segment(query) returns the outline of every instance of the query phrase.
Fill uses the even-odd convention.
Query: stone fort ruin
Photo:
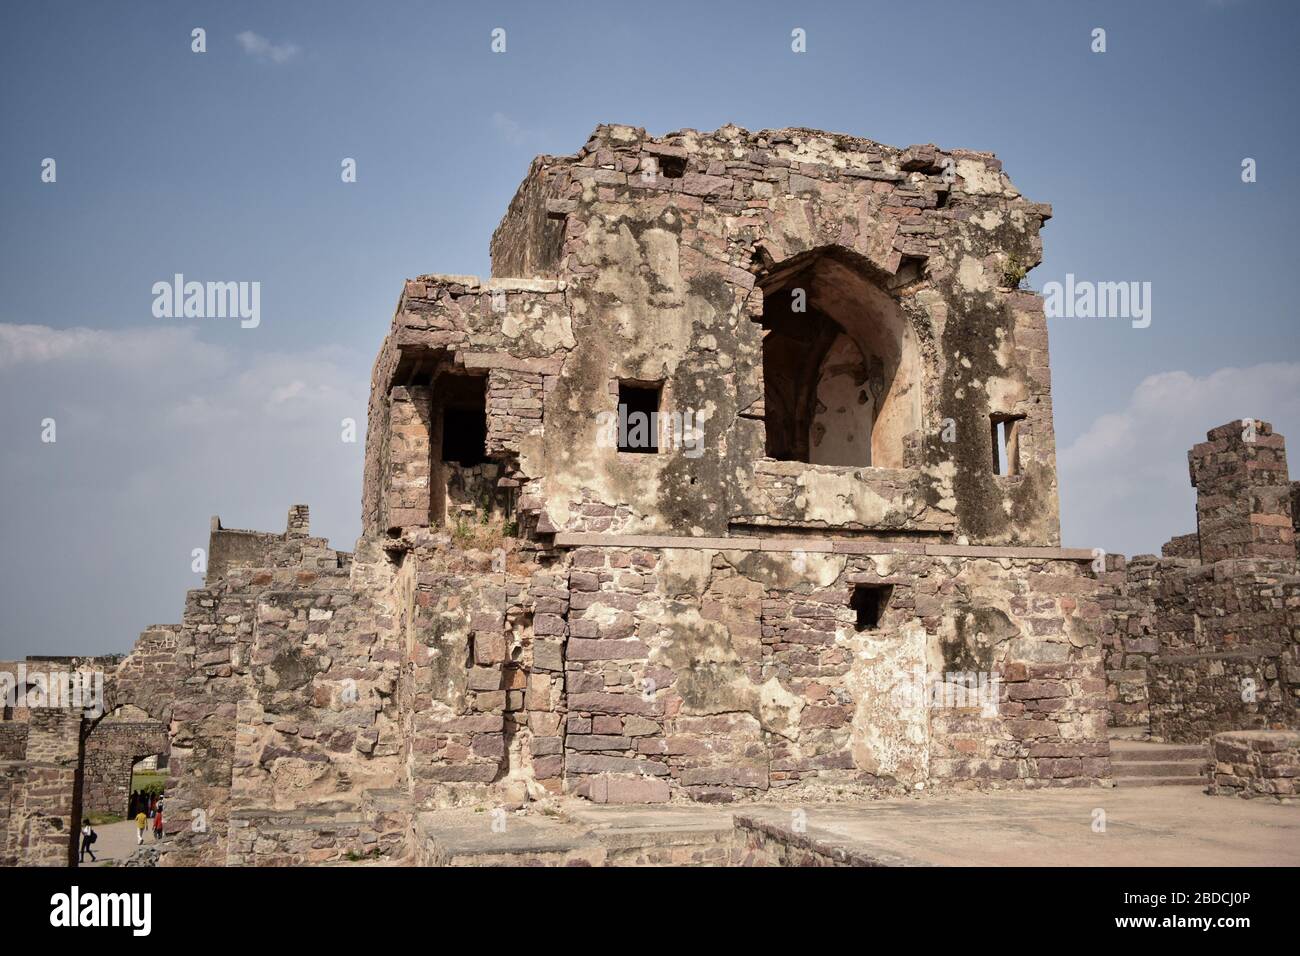
[[[105,678],[105,718],[52,708],[1,724],[0,862],[65,862],[73,858],[88,752],[137,750],[143,743],[96,743],[126,707],[148,733],[164,730],[169,758],[167,865],[326,863],[372,856],[436,863],[420,821],[441,808],[512,807],[564,797],[602,803],[816,801],[949,787],[1052,787],[1110,785],[1114,730],[1198,744],[1217,731],[1295,727],[1300,591],[1283,441],[1263,422],[1248,442],[1234,422],[1191,452],[1200,534],[1171,542],[1163,559],[1124,559],[1060,546],[1047,328],[1041,298],[1019,282],[1041,258],[1040,230],[1051,208],[1023,198],[990,153],[895,147],[812,130],[680,132],[656,138],[628,126],[601,126],[575,156],[536,158],[492,239],[492,278],[427,274],[407,282],[373,370],[359,540],[348,554],[311,535],[306,507],[294,507],[284,534],[229,530],[213,519],[205,584],[187,595],[181,624],[151,628]]]

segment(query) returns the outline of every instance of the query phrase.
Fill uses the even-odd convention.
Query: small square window
[[[858,632],[878,629],[892,591],[892,585],[866,584],[857,584],[854,588],[850,601],[850,608],[856,612],[855,626]]]
[[[661,387],[655,384],[620,382],[618,390],[618,449],[621,453],[658,453],[658,424]]]
[[[658,160],[661,175],[665,178],[669,179],[682,178],[686,172],[687,162],[686,157],[681,157],[661,155]]]

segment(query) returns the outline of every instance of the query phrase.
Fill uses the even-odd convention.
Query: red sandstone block
[[[561,636],[565,634],[565,621],[557,614],[537,614],[534,620],[533,633],[538,636]]]
[[[681,772],[681,783],[685,786],[710,786],[737,787],[766,790],[768,786],[768,777],[765,769],[754,767],[700,767],[686,769]]]
[[[471,745],[472,752],[480,757],[500,758],[504,756],[505,750],[503,734],[498,733],[492,734],[480,734],[474,736]]]
[[[852,709],[846,706],[827,707],[817,706],[805,707],[800,717],[800,726],[805,728],[824,727],[840,727],[846,725],[852,718]]]
[[[496,763],[478,764],[457,763],[453,764],[431,766],[421,770],[418,775],[425,780],[441,782],[466,782],[491,783],[497,775],[498,767]]]
[[[540,780],[558,778],[562,776],[563,768],[563,755],[551,755],[549,756],[535,756],[532,761],[533,775]]]
[[[623,751],[633,749],[633,743],[630,738],[623,736],[599,735],[583,735],[571,734],[566,738],[565,743],[566,748],[571,751],[597,752],[602,751]]]
[[[1011,700],[1033,700],[1045,698],[1058,698],[1068,696],[1068,691],[1064,684],[1057,681],[1039,680],[1032,680],[1013,684],[1008,687],[1008,695]]]
[[[585,795],[594,802],[623,804],[668,802],[670,794],[668,780],[642,777],[634,777],[602,775],[592,779],[585,787]]]
[[[585,774],[618,773],[645,774],[656,776],[668,776],[668,769],[665,765],[651,760],[628,757],[569,752],[566,758],[566,768],[568,773]]]
[[[663,708],[656,700],[647,700],[634,693],[619,694],[615,693],[577,693],[568,695],[570,711],[611,714],[635,714],[643,716],[658,716]]]
[[[571,638],[566,649],[568,661],[607,660],[644,660],[648,658],[648,648],[639,640],[580,639]]]
[[[506,641],[504,635],[497,633],[486,633],[480,632],[473,637],[475,663],[482,665],[500,664],[506,659]]]
[[[471,667],[468,673],[467,682],[469,689],[480,691],[494,691],[502,688],[502,673],[498,668],[478,667]]]
[[[1046,758],[1036,760],[1037,772],[1040,777],[1055,778],[1075,777],[1080,775],[1082,768],[1082,761],[1077,758],[1066,758],[1056,759]]]

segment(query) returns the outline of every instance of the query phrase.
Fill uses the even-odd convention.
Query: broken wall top
[[[723,535],[755,528],[914,536],[937,542],[1055,546],[1059,537],[1046,323],[1040,297],[1017,286],[1041,255],[1040,228],[1051,208],[1021,198],[991,154],[924,146],[896,149],[853,137],[809,130],[681,132],[655,138],[628,126],[601,126],[577,155],[536,159],[492,239],[493,278],[430,274],[408,281],[373,375],[363,520],[368,531],[380,531],[393,388],[430,387],[431,411],[405,416],[408,422],[436,412],[439,376],[468,375],[487,378],[489,451],[545,529]],[[864,353],[873,342],[885,367],[869,466],[822,464],[768,454],[776,419],[765,398],[764,343],[792,288],[808,283],[811,307],[843,325],[862,317]],[[660,391],[660,410],[703,420],[703,453],[627,455],[600,444],[596,421],[617,407],[620,383],[653,383]],[[1014,422],[1016,464],[1011,474],[996,471],[998,428]],[[414,521],[407,501],[397,526]],[[405,488],[428,479],[408,472]]]

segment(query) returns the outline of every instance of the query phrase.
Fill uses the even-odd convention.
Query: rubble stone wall
[[[1265,558],[1296,560],[1296,545],[1291,502],[1291,491],[1283,437],[1274,433],[1271,424],[1261,421],[1246,420],[1218,426],[1207,433],[1207,441],[1197,445],[1188,453],[1192,484],[1197,488],[1197,520],[1202,562],[1210,563],[1226,558]]]
[[[639,800],[665,799],[674,791],[699,800],[727,800],[794,789],[828,793],[939,785],[1048,786],[1088,783],[1109,775],[1104,682],[1092,578],[1074,562],[962,559],[903,554],[841,555],[795,551],[730,551],[722,549],[579,548],[570,555],[568,638],[565,648],[565,775],[569,790],[600,800],[614,781]],[[858,630],[849,599],[858,584],[885,584],[893,589],[878,629]],[[978,698],[979,674],[985,677],[990,698]]]
[[[19,758],[0,762],[0,865],[58,866],[69,865],[74,861],[80,821],[80,797],[77,784],[82,716],[80,712],[61,708],[32,708],[26,717],[25,749]]]
[[[1198,533],[1174,538],[1163,547],[1164,558],[1108,556],[1107,569],[1099,578],[1106,623],[1104,627],[1112,727],[1148,728],[1155,737],[1172,742],[1198,742],[1223,731],[1297,727],[1300,704],[1300,573],[1291,536],[1293,516],[1284,440],[1267,421],[1249,420],[1219,426],[1189,452],[1190,473],[1197,492]]]
[[[1263,797],[1292,803],[1300,793],[1300,733],[1281,731],[1249,731],[1215,734],[1210,740],[1211,755],[1209,793],[1247,798]]]

